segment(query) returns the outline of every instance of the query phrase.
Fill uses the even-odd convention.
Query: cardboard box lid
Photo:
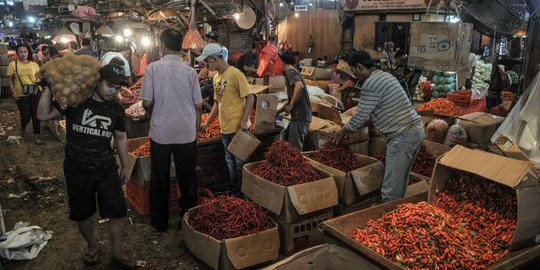
[[[225,247],[228,257],[235,269],[243,269],[255,265],[266,262],[270,260],[276,260],[279,256],[279,250],[280,244],[279,233],[277,223],[274,228],[261,232],[247,236],[224,240]]]
[[[337,188],[332,176],[320,169],[316,168],[315,169],[323,178],[316,181],[287,187],[287,191],[292,204],[298,213],[302,215],[310,213],[335,206],[338,204],[338,193]]]
[[[328,124],[328,120],[323,119],[313,116],[312,118],[312,122],[311,122],[309,127],[309,131],[314,131],[319,130],[327,126]]]
[[[288,196],[291,203],[298,213],[302,215],[338,205],[338,197],[337,188],[331,175],[324,171],[317,168],[313,168],[321,175],[322,179],[312,182],[293,186],[285,187],[266,180],[252,173],[252,169],[261,162],[256,162],[244,165],[243,172],[243,181],[241,189],[244,194],[251,200],[257,204],[262,206],[276,215],[280,215],[284,206],[285,196]]]
[[[255,85],[251,84],[250,86],[251,88],[251,93],[256,94],[264,91],[268,89],[271,86],[265,85],[267,86],[263,85]]]
[[[528,172],[531,167],[531,162],[512,159],[479,150],[472,150],[459,145],[457,145],[439,159],[439,163],[445,166],[475,174],[513,188],[517,186],[526,179]]]
[[[301,75],[304,76],[312,76],[315,72],[316,67],[312,66],[305,66],[302,68]]]
[[[339,125],[343,124],[342,123],[342,119],[341,116],[337,110],[327,105],[323,104],[319,104],[319,117],[333,122]]]
[[[459,119],[473,122],[479,125],[485,126],[496,125],[502,123],[505,119],[506,118],[494,115],[484,112],[475,112],[473,113],[458,117]]]

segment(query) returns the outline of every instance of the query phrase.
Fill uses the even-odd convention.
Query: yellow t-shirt
[[[245,110],[245,98],[251,93],[251,89],[244,74],[236,68],[231,66],[222,74],[217,73],[213,78],[214,90],[214,97],[217,102],[219,102],[219,119],[222,134],[229,134],[237,132],[240,128],[240,124]]]
[[[21,82],[28,85],[36,85],[36,79],[35,74],[39,71],[40,67],[36,63],[31,61],[26,64],[20,61],[13,61],[8,65],[7,72],[7,76],[13,76],[13,81],[15,89],[18,95],[23,95]],[[17,62],[17,67],[15,66]]]

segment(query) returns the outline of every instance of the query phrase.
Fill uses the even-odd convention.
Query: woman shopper
[[[39,71],[39,66],[33,61],[31,47],[27,44],[19,44],[16,48],[18,60],[10,63],[7,70],[8,81],[10,90],[16,101],[20,113],[21,125],[20,134],[22,138],[25,134],[26,126],[32,119],[33,131],[35,135],[35,144],[44,144],[39,138],[40,130],[40,122],[36,116],[38,104],[41,94],[37,91],[35,74]]]

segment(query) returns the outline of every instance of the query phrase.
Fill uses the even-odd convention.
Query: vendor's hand
[[[205,132],[204,131],[208,126],[208,122],[204,122],[206,123],[201,124],[199,129],[199,133]]]
[[[129,175],[127,167],[125,167],[123,166],[120,172],[120,173],[119,177],[120,175],[121,183],[124,184],[125,184],[128,179],[129,179]]]
[[[291,104],[289,104],[284,107],[286,108],[284,108],[287,113],[290,113],[292,111],[293,107],[293,105]]]
[[[345,136],[347,134],[347,130],[344,125],[343,127],[336,131],[333,135],[331,139],[332,143],[336,144],[342,140]]]

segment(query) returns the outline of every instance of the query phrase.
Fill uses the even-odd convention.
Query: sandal
[[[86,253],[84,254],[83,259],[84,264],[88,266],[93,266],[99,264],[100,262],[98,252],[99,254],[99,250],[92,254],[88,253]]]
[[[130,265],[125,262],[118,259],[114,257],[111,257],[111,263],[116,266],[122,269],[130,270],[131,269],[137,269],[137,265],[135,261],[132,261],[135,263],[132,265]]]

